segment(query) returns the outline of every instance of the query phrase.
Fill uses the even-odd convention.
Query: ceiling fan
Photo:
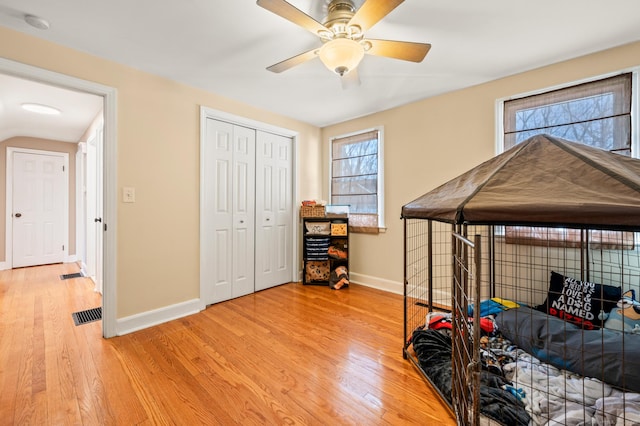
[[[321,47],[312,49],[267,67],[269,71],[280,73],[309,60],[318,57],[328,69],[341,77],[343,81],[347,80],[359,82],[357,67],[365,54],[374,55],[421,63],[431,47],[428,43],[371,39],[365,37],[364,32],[373,26],[405,0],[366,0],[357,11],[352,0],[331,0],[327,8],[328,12],[322,24],[285,0],[257,0],[258,5],[304,28],[318,36],[323,43]]]

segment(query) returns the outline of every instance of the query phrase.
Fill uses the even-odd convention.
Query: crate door
[[[474,236],[473,240],[469,240],[459,232],[454,232],[452,236],[453,260],[453,274],[452,319],[453,323],[452,338],[452,398],[454,411],[461,425],[474,425],[479,424],[480,371],[481,367],[479,350],[480,328],[472,326],[479,323],[479,317],[480,279],[481,239],[480,235]],[[470,321],[468,309],[470,304],[475,304],[474,311],[474,321]],[[457,230],[462,231],[462,227]]]

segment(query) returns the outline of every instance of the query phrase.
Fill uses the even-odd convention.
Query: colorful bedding
[[[640,335],[605,329],[584,330],[575,325],[528,307],[520,307],[501,311],[495,318],[497,331],[483,337],[481,355],[483,368],[480,393],[482,414],[505,425],[627,425],[640,424],[640,392],[640,365]],[[414,331],[412,338],[413,349],[423,370],[445,398],[451,402],[451,341],[445,327],[437,329],[422,329]]]

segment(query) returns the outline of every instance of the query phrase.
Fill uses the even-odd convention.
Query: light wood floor
[[[121,337],[102,339],[100,321],[75,327],[70,313],[100,306],[100,298],[87,278],[60,280],[60,274],[78,272],[75,265],[68,264],[0,271],[0,424],[32,425],[94,425],[219,424],[223,425],[338,424],[377,425],[385,424],[454,425],[450,412],[402,354],[402,297],[360,286],[335,291],[322,287],[288,284],[209,307],[201,313]]]

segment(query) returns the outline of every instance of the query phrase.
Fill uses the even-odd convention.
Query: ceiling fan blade
[[[312,59],[317,56],[318,47],[313,49],[292,57],[268,67],[266,69],[275,73],[279,73],[287,70],[295,66]]]
[[[360,86],[361,82],[358,73],[357,68],[350,71],[344,75],[340,77],[341,82],[343,90],[346,90]]]
[[[366,39],[371,44],[371,48],[365,52],[368,54],[415,62],[421,62],[431,48],[431,44],[401,41]]]
[[[257,5],[258,5],[286,19],[295,24],[300,26],[317,35],[321,32],[331,31],[325,27],[325,26],[289,3],[284,0],[257,0]]]
[[[373,26],[405,0],[366,0],[351,19],[348,25],[357,25],[364,32]]]

